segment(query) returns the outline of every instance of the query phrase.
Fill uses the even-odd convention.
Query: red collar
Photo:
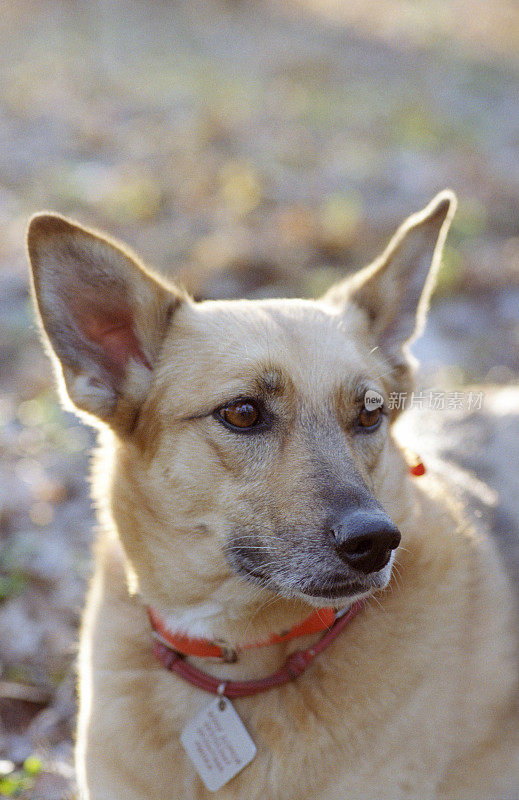
[[[195,686],[213,694],[222,695],[231,698],[251,696],[286,683],[296,678],[303,673],[312,662],[339,634],[343,629],[356,615],[364,605],[364,601],[356,601],[344,614],[334,613],[335,620],[318,642],[305,650],[297,650],[290,655],[281,669],[265,678],[245,681],[232,681],[211,676],[187,663],[182,655],[163,641],[160,633],[154,644],[154,655],[166,669],[175,673]]]

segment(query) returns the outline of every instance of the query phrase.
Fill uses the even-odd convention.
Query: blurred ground
[[[495,531],[513,577],[518,575],[519,309],[519,7],[513,2],[393,0],[334,3],[324,0],[284,3],[190,1],[159,2],[32,2],[0,3],[0,761],[0,797],[22,791],[35,800],[68,800],[73,796],[71,758],[74,699],[73,662],[94,522],[85,479],[92,434],[57,406],[49,364],[39,344],[30,306],[23,240],[28,214],[46,208],[61,211],[127,240],[147,261],[180,278],[197,296],[315,294],[347,270],[372,258],[402,217],[425,204],[437,190],[450,185],[461,197],[428,330],[414,350],[424,363],[419,385],[450,391],[485,391],[482,409],[413,410],[403,423],[402,436],[428,456],[433,467],[446,457],[448,473],[481,522]],[[43,773],[34,759],[20,769],[28,755],[44,759]]]

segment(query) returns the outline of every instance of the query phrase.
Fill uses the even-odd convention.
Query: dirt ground
[[[127,241],[152,265],[180,279],[199,297],[317,294],[339,276],[372,258],[402,217],[425,204],[437,190],[451,185],[461,198],[426,333],[413,349],[421,361],[418,389],[444,393],[444,408],[418,401],[401,422],[399,435],[424,456],[430,468],[449,472],[456,492],[469,503],[474,521],[495,534],[513,580],[519,579],[519,164],[519,8],[513,0],[488,3],[477,0],[326,2],[152,1],[0,2],[0,796],[53,800],[73,799],[74,664],[78,622],[91,565],[90,548],[95,525],[86,479],[93,434],[58,406],[49,363],[38,340],[29,297],[23,238],[29,214],[45,208],[66,213]]]

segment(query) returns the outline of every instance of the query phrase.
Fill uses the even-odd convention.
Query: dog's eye
[[[217,412],[219,417],[226,423],[234,428],[245,429],[251,428],[258,424],[261,420],[261,414],[260,410],[254,401],[250,400],[240,400],[222,408]]]
[[[382,411],[380,407],[371,410],[364,407],[357,418],[357,426],[365,431],[374,430],[379,426],[382,418]]]

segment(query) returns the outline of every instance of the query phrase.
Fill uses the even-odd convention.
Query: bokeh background
[[[30,301],[23,238],[29,214],[42,208],[60,211],[126,240],[153,266],[180,279],[198,297],[317,294],[335,278],[373,258],[402,217],[424,205],[438,190],[450,185],[460,198],[427,331],[413,349],[423,362],[418,385],[449,391],[484,391],[483,408],[411,411],[403,420],[400,435],[448,477],[477,522],[496,534],[512,578],[518,577],[519,463],[519,5],[513,0],[303,0],[296,2],[74,0],[0,1],[0,796],[68,800],[74,796],[71,750],[75,707],[73,670],[79,616],[91,564],[89,549],[95,526],[86,477],[93,434],[58,406],[48,361],[39,342]]]

